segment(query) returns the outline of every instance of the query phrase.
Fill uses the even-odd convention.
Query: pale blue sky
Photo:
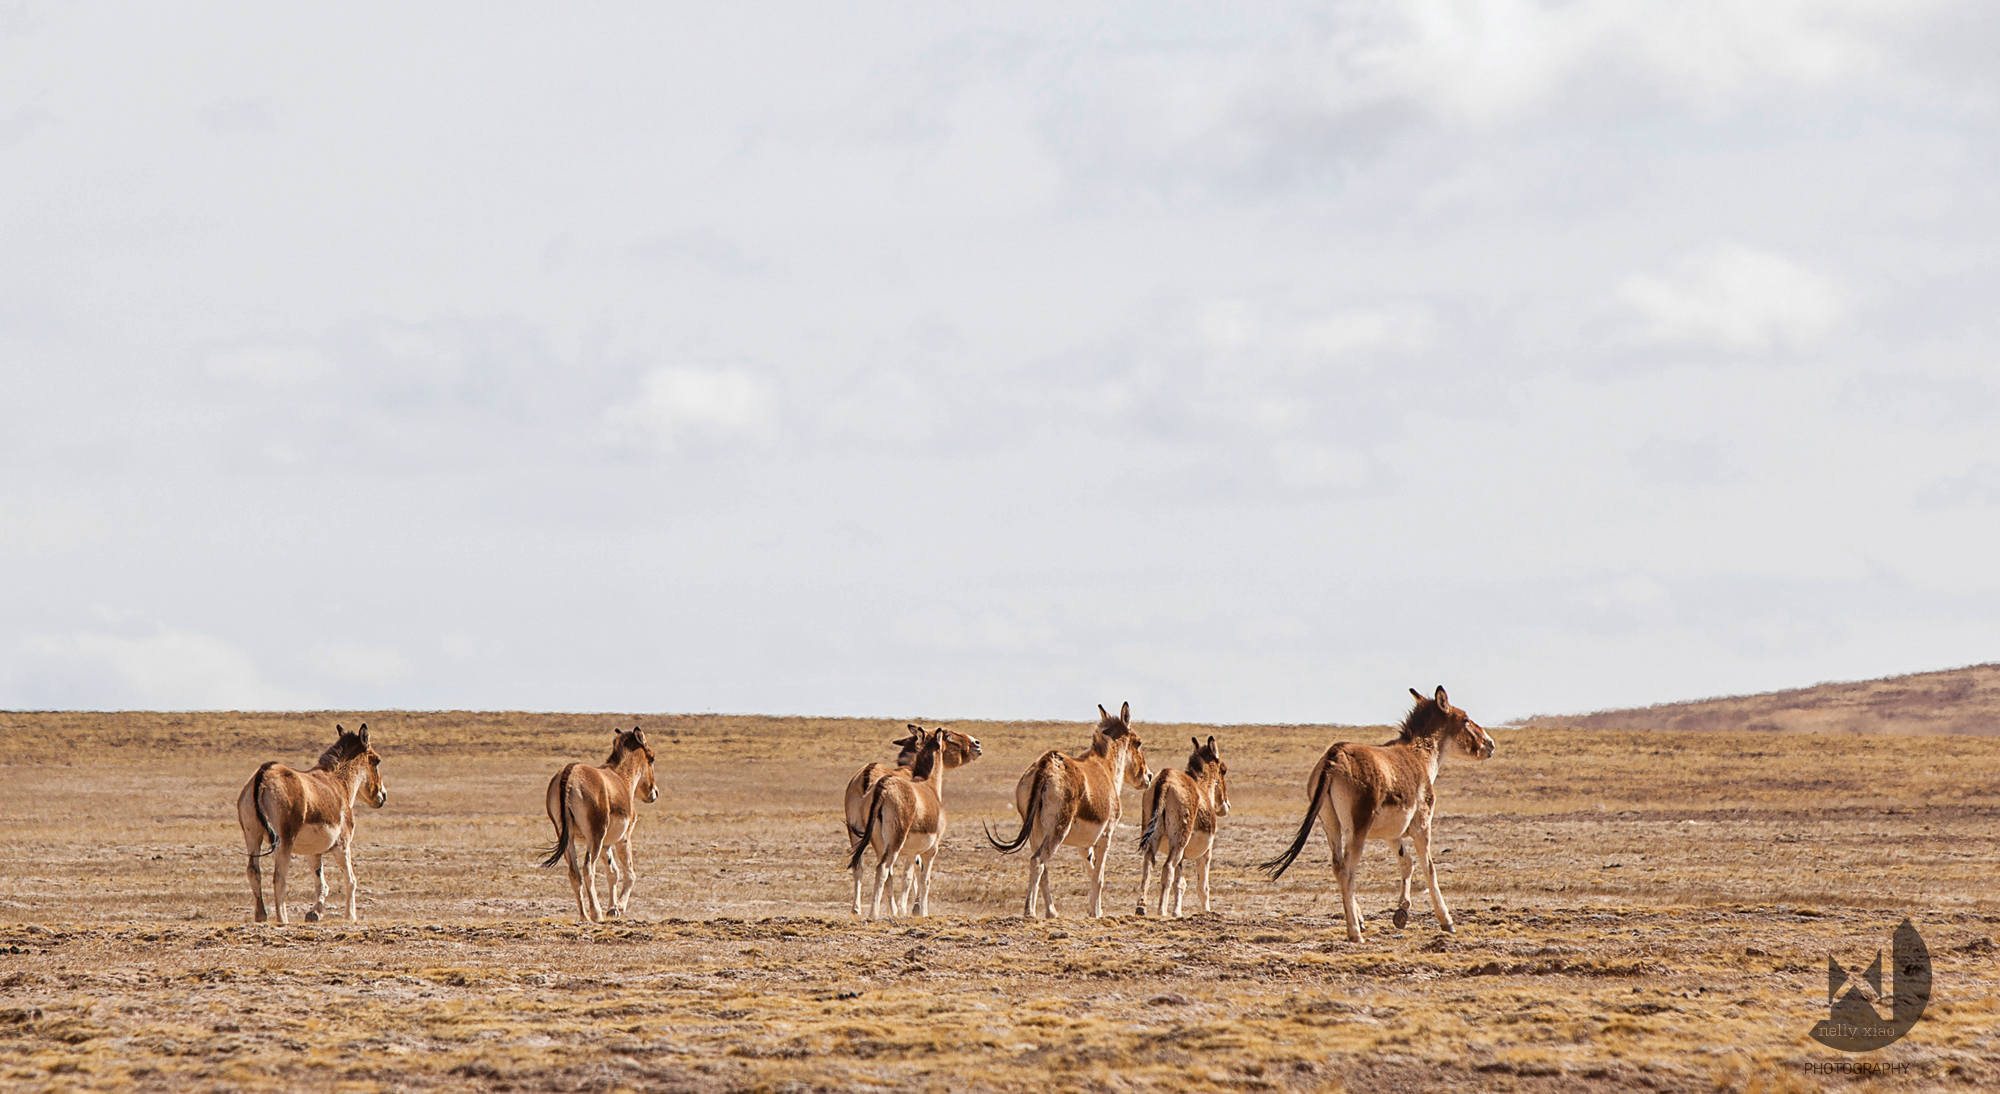
[[[0,21],[0,707],[450,707],[1077,718],[1128,699],[1140,720],[1383,721],[1438,682],[1483,721],[1796,685],[2000,659],[2000,320],[1996,320],[2000,14],[1980,3],[1487,3],[1290,5],[702,5],[21,7]]]

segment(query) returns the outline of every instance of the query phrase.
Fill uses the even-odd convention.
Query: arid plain
[[[1090,723],[956,723],[983,741],[985,758],[950,774],[944,793],[953,827],[937,870],[932,918],[865,923],[851,917],[839,794],[860,763],[888,757],[902,721],[530,714],[0,714],[0,1086],[8,1089],[613,1090],[1521,1090],[1782,1091],[2000,1088],[2000,739],[1499,728],[1493,760],[1448,759],[1440,779],[1439,872],[1461,929],[1443,936],[1420,893],[1407,929],[1390,926],[1398,872],[1388,845],[1373,845],[1361,872],[1367,941],[1345,941],[1322,841],[1275,885],[1252,869],[1283,846],[1304,808],[1304,772],[1332,740],[1382,741],[1386,728],[1148,724],[1136,710],[1154,769],[1184,761],[1190,734],[1217,734],[1229,767],[1234,812],[1223,822],[1214,874],[1215,913],[1171,922],[1133,916],[1139,866],[1129,823],[1113,847],[1104,920],[1084,919],[1082,858],[1065,850],[1055,872],[1063,920],[1019,919],[1025,865],[984,846],[981,822],[1012,832],[1012,783],[1040,750],[1085,745]],[[251,926],[234,795],[261,760],[309,765],[342,724],[366,721],[383,756],[388,806],[362,812],[356,855],[362,922]],[[531,863],[552,833],[541,808],[545,780],[566,759],[602,760],[613,729],[638,723],[659,749],[663,800],[641,809],[632,918],[579,925],[565,878]],[[1805,1035],[1826,1012],[1826,957],[1863,968],[1906,914],[1924,934],[1935,961],[1935,991],[1923,1021],[1898,1044],[1856,1058],[1821,1047]],[[1860,1077],[1819,1068],[1858,1059],[1892,1068]]]

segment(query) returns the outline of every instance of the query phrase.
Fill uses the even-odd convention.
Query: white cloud
[[[1362,77],[1357,89],[1370,96],[1406,96],[1445,118],[1476,123],[1514,117],[1546,106],[1586,84],[1601,93],[1619,84],[1674,99],[1710,105],[1778,85],[1812,85],[1875,72],[1885,65],[1877,42],[1885,26],[1906,21],[1918,6],[1863,2],[1829,4],[1790,0],[1751,4],[1715,2],[1659,5],[1613,0],[1552,5],[1519,0],[1422,0],[1362,12],[1328,40],[1345,69]]]
[[[1831,279],[1780,255],[1732,243],[1712,246],[1682,258],[1663,273],[1630,276],[1619,289],[1622,299],[1638,316],[1640,337],[1661,343],[1708,343],[1728,350],[1749,351],[1806,343],[1825,333],[1842,316],[1842,295]]]
[[[1271,454],[1281,482],[1292,489],[1309,492],[1341,492],[1358,490],[1370,484],[1377,471],[1374,462],[1363,452],[1347,447],[1310,442],[1277,444]]]
[[[207,360],[207,370],[210,375],[225,379],[242,380],[266,387],[282,387],[317,379],[329,371],[329,365],[324,355],[314,349],[298,346],[250,345],[215,352]]]
[[[635,399],[606,411],[607,420],[617,427],[646,434],[668,446],[732,440],[769,438],[777,424],[776,386],[765,378],[738,368],[662,367],[647,373]]]
[[[24,643],[27,664],[14,673],[13,691],[26,696],[55,698],[58,702],[151,709],[297,709],[314,705],[307,696],[269,683],[261,675],[252,657],[239,647],[214,636],[163,627],[142,638],[86,630],[62,637],[36,637]]]
[[[1299,342],[1308,350],[1334,358],[1374,352],[1415,352],[1427,348],[1432,342],[1433,326],[1429,311],[1414,305],[1344,311],[1306,322],[1298,334]]]
[[[355,644],[321,644],[308,651],[306,661],[317,673],[342,682],[385,685],[396,683],[408,677],[413,667],[396,648]]]

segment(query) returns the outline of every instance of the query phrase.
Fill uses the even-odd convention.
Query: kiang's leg
[[[573,838],[565,851],[565,859],[573,889],[579,908],[579,918],[588,921],[594,920],[590,908],[590,900],[586,896],[583,858],[587,853],[587,845],[579,838]]]
[[[616,917],[620,915],[619,899],[623,877],[622,865],[618,857],[619,844],[614,841],[605,843],[601,856],[606,868],[607,878],[606,898],[607,902],[605,913],[608,917]]]
[[[1414,860],[1409,851],[1407,839],[1399,838],[1396,842],[1396,850],[1401,878],[1399,903],[1392,922],[1399,929],[1407,925],[1410,903],[1410,887],[1413,870]]]
[[[1420,859],[1440,928],[1449,933],[1455,933],[1455,926],[1439,886],[1435,865],[1431,852],[1431,835],[1428,817],[1416,835],[1414,840],[1416,856]]]
[[[1103,833],[1090,850],[1090,872],[1091,894],[1089,912],[1092,917],[1101,917],[1104,876],[1113,825],[1107,824]]]
[[[636,883],[636,874],[633,864],[633,854],[631,841],[629,837],[619,842],[616,849],[622,876],[622,889],[616,902],[617,913],[622,916],[629,911],[631,896]]]
[[[316,896],[313,904],[306,913],[306,921],[311,922],[318,922],[323,916],[328,887],[324,871],[324,854],[311,856],[313,871],[316,883]]]
[[[912,871],[920,874],[920,878],[916,881],[913,914],[920,916],[929,916],[928,896],[930,891],[931,877],[937,855],[937,848],[934,847],[931,852],[923,855]]]
[[[288,925],[288,917],[285,900],[285,890],[288,871],[292,855],[288,845],[281,845],[273,853],[273,900],[277,921],[280,926]]]
[[[351,836],[342,842],[339,851],[339,859],[344,878],[346,890],[346,916],[350,922],[358,920],[357,906],[358,888],[352,861],[352,840]]]

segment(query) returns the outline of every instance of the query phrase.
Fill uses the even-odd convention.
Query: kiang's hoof
[[[1400,929],[1406,926],[1409,918],[1409,913],[1408,909],[1399,907],[1394,914],[1392,921],[1395,927]]]
[[[304,917],[306,922],[317,922],[321,919],[319,913],[315,910],[308,910]]]
[[[1135,914],[1138,916],[1143,917],[1148,914],[1144,905],[1138,905],[1135,910]]]

